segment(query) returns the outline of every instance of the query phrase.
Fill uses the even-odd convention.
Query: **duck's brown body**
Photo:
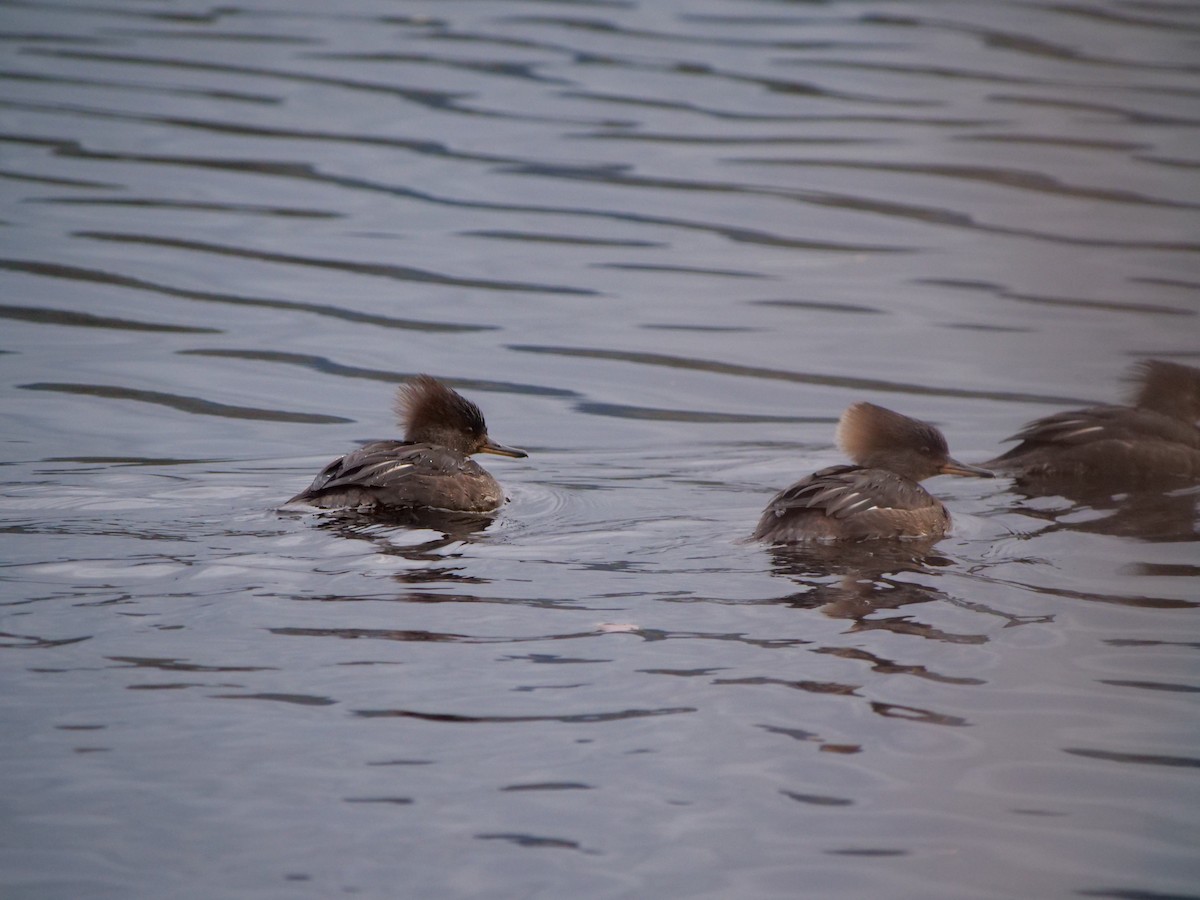
[[[777,494],[768,505],[753,536],[757,539],[780,543],[891,538],[943,537],[950,528],[950,516],[944,505],[918,484],[905,477],[883,469],[841,465],[819,470]]]
[[[1164,483],[1194,483],[1200,481],[1200,430],[1196,423],[1200,416],[1200,370],[1164,361],[1144,361],[1135,368],[1133,378],[1138,384],[1134,406],[1105,405],[1058,413],[1031,422],[1010,439],[1021,443],[985,465],[1013,474],[1025,480],[1040,478],[1089,481],[1118,488]]]
[[[477,463],[462,454],[429,444],[386,440],[372,442],[328,464],[307,489],[288,502],[303,502],[323,508],[359,507],[430,508],[475,512],[496,510],[504,501],[503,491],[497,480]]]
[[[991,472],[957,462],[949,456],[945,438],[935,427],[866,402],[848,408],[839,423],[838,440],[844,451],[860,465],[840,465],[819,470],[777,494],[765,508],[752,538],[773,543],[823,542],[844,540],[940,538],[950,530],[950,515],[944,505],[917,483],[939,473],[991,477]]]
[[[482,452],[515,457],[526,457],[526,452],[498,444],[489,439],[483,417],[476,406],[434,378],[423,375],[399,390],[396,407],[406,427],[406,441],[377,440],[329,463],[308,488],[288,501],[326,508],[437,509],[467,512],[487,512],[497,509],[505,500],[501,485],[468,454]]]

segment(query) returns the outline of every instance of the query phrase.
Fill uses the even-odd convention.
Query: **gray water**
[[[0,650],[0,896],[8,898],[907,898],[1200,897],[1200,564],[1195,493],[1095,500],[1023,496],[1006,480],[933,479],[955,518],[955,533],[933,547],[857,548],[806,556],[741,543],[774,491],[841,457],[832,440],[838,414],[864,398],[940,424],[958,459],[984,461],[1026,420],[1077,404],[1121,399],[1128,365],[1147,355],[1200,365],[1200,5],[1180,2],[812,2],[685,0],[102,2],[0,2],[0,387],[4,405]],[[278,508],[328,461],[363,440],[396,435],[389,407],[395,385],[421,371],[443,378],[484,408],[493,438],[529,450],[528,460],[484,459],[512,499],[493,521],[442,531]]]

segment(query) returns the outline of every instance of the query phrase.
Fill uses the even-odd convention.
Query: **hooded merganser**
[[[489,453],[522,459],[528,453],[493,442],[489,437],[480,408],[431,376],[420,375],[398,389],[394,408],[405,431],[405,441],[389,440],[374,441],[328,464],[307,489],[289,500],[326,508],[366,507],[396,509],[428,508],[469,512],[487,512],[497,509],[505,501],[501,486],[488,472],[468,457],[473,453]]]
[[[1160,360],[1146,360],[1136,363],[1128,379],[1136,384],[1132,406],[1106,405],[1059,413],[1033,421],[1007,440],[1020,440],[1020,444],[985,464],[1009,472],[1024,480],[1040,478],[1097,482],[1116,489],[1150,483],[1200,482],[1200,369]]]
[[[992,472],[951,459],[944,436],[936,427],[864,401],[849,407],[841,416],[836,435],[839,446],[858,465],[839,465],[819,470],[777,494],[766,507],[752,538],[775,543],[893,538],[940,538],[948,532],[951,518],[945,506],[917,483],[936,474],[994,477]]]

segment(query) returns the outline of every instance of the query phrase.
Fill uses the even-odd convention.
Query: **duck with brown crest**
[[[1046,480],[1087,482],[1113,492],[1141,486],[1200,483],[1200,369],[1160,360],[1144,360],[1135,365],[1129,379],[1135,384],[1131,406],[1105,405],[1063,412],[1032,421],[1008,440],[1019,441],[1018,445],[984,465],[1016,475],[1019,482]]]
[[[849,407],[841,417],[837,431],[837,443],[856,465],[838,465],[815,472],[777,494],[766,507],[752,538],[773,543],[881,539],[939,538],[948,532],[951,518],[945,506],[918,483],[937,474],[992,477],[992,472],[951,459],[945,438],[936,427],[864,401]]]
[[[469,512],[490,512],[504,503],[504,492],[494,477],[469,457],[475,453],[487,453],[518,458],[527,456],[526,452],[497,443],[490,438],[480,408],[438,380],[428,375],[420,375],[398,389],[395,406],[406,439],[374,441],[328,464],[308,488],[288,501],[326,508],[435,509]]]

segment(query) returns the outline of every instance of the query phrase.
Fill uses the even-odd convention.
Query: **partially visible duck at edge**
[[[1105,405],[1059,413],[1032,421],[1010,439],[1021,443],[984,465],[1013,474],[1021,481],[1041,478],[1090,482],[1117,490],[1142,485],[1200,483],[1200,369],[1160,360],[1144,360],[1135,364],[1128,379],[1134,384],[1131,406]]]
[[[945,506],[918,483],[937,474],[994,477],[988,470],[951,459],[944,435],[934,426],[864,401],[849,407],[842,415],[837,430],[837,443],[857,465],[838,465],[815,472],[777,494],[767,506],[751,538],[774,543],[826,542],[843,540],[939,538],[949,532],[951,517]]]
[[[398,388],[394,407],[405,432],[405,440],[376,440],[327,464],[309,487],[288,501],[326,508],[435,509],[463,512],[490,512],[501,506],[505,498],[501,487],[494,477],[469,457],[479,452],[521,458],[528,453],[496,443],[488,435],[484,417],[476,405],[430,375],[420,375]]]

